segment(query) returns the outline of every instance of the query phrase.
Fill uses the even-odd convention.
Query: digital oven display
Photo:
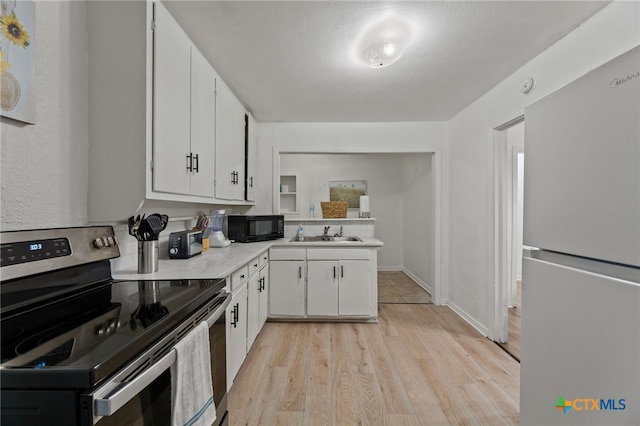
[[[50,239],[19,242],[3,244],[0,247],[0,266],[6,266],[25,263],[59,257],[71,255],[71,250],[69,242],[67,238]]]

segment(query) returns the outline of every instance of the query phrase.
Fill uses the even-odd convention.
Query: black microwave
[[[228,238],[237,242],[250,242],[263,241],[284,238],[284,215],[228,215]]]

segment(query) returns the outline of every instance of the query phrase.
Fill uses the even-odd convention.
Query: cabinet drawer
[[[259,258],[259,267],[260,269],[269,263],[269,251],[266,251],[264,252],[258,256]]]
[[[270,260],[306,260],[306,249],[300,248],[271,248],[269,254]]]
[[[248,266],[249,276],[253,275],[253,274],[259,270],[260,265],[259,261],[259,257],[258,256],[254,258],[248,263]]]
[[[307,259],[310,260],[369,260],[370,256],[370,249],[307,249]]]
[[[248,277],[248,266],[244,264],[244,266],[235,271],[231,276],[231,288],[232,292],[239,288],[241,284],[247,281]]]

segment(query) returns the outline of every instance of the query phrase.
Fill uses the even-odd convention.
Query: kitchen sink
[[[352,242],[363,242],[359,237],[347,236],[341,236],[343,237],[335,236],[314,236],[304,237],[302,241],[296,236],[289,241],[292,242],[325,242],[329,243]]]

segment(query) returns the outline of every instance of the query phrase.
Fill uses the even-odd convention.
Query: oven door
[[[83,425],[97,425],[101,426],[118,425],[144,425],[155,426],[171,424],[171,386],[170,367],[175,361],[175,352],[172,348],[175,342],[173,333],[157,343],[118,373],[114,377],[91,393],[83,396],[81,405]],[[216,298],[218,304],[208,318],[202,316],[208,313],[207,308],[201,309],[182,325],[176,329],[178,335],[184,335],[193,326],[206,318],[209,329],[212,380],[214,392],[214,402],[216,406],[216,426],[227,424],[226,377],[226,355],[225,310],[230,302],[230,296],[226,293]],[[163,351],[167,352],[155,362],[148,361]],[[219,304],[219,297],[224,297],[224,302]]]

